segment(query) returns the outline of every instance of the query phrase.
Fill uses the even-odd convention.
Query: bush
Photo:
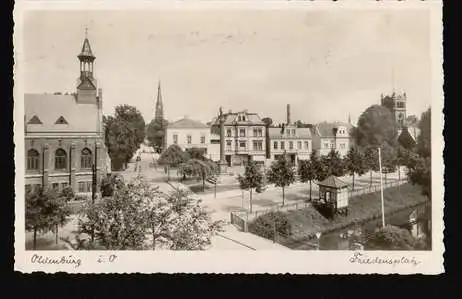
[[[388,225],[384,227],[379,229],[378,229],[372,234],[368,236],[366,242],[365,246],[366,250],[411,250],[418,249],[420,244],[418,244],[417,240],[405,229],[400,228],[395,226]]]
[[[269,239],[274,239],[274,224],[276,227],[276,232],[280,235],[284,236],[288,236],[292,234],[292,228],[291,224],[288,219],[286,214],[281,212],[270,212],[270,213],[260,216],[250,223],[249,224],[249,231],[259,236]]]
[[[68,201],[72,200],[75,196],[73,189],[71,187],[67,187],[62,190],[60,195],[65,198],[66,198],[67,202]]]

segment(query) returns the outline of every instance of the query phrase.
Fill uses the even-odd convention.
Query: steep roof
[[[312,137],[310,128],[297,128],[294,126],[287,126],[283,128],[285,132],[285,129],[295,129],[295,136],[288,136],[283,132],[282,131],[282,127],[270,127],[269,130],[269,137],[273,139],[292,138],[310,138]]]
[[[170,124],[168,124],[168,128],[192,128],[196,129],[205,128],[203,129],[208,128],[208,126],[198,121],[193,120],[186,117],[183,118]]]
[[[339,189],[341,188],[348,187],[349,185],[335,176],[333,175],[331,175],[321,182],[316,183],[320,186],[323,186],[335,188]]]
[[[95,58],[95,57],[92,52],[90,44],[88,38],[85,38],[82,48],[81,53],[77,56],[82,57],[88,57]]]
[[[333,131],[333,129],[342,126],[346,127],[349,132],[353,127],[351,124],[342,122],[335,122],[331,123],[325,122],[324,122],[316,124],[313,128],[314,132],[317,136],[324,137],[335,137]]]
[[[265,125],[265,124],[258,115],[257,113],[251,113],[244,111],[242,112],[232,112],[224,113],[223,115],[225,118],[224,124],[227,125]],[[219,124],[218,119],[218,117],[215,117],[212,121],[212,123],[216,125]],[[239,115],[245,115],[245,120],[239,120]]]
[[[98,107],[94,104],[78,104],[74,95],[37,94],[25,94],[24,98],[25,108],[25,119],[28,132],[97,132],[98,128]],[[68,124],[56,122],[61,118],[65,119]],[[40,119],[41,124],[31,120],[36,118]]]

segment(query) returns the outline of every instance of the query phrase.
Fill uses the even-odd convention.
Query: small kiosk
[[[348,187],[349,185],[338,178],[332,175],[321,182],[316,183],[319,187],[319,200],[318,204],[322,207],[327,209],[330,213],[332,217],[337,213],[348,215]]]

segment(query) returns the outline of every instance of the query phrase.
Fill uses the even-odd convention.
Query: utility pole
[[[384,205],[383,188],[382,175],[382,171],[381,154],[381,150],[379,146],[378,151],[379,163],[380,181],[380,187],[381,201],[382,219],[382,226],[385,227],[385,222]]]

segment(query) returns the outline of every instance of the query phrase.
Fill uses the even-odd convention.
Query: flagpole
[[[385,227],[385,222],[384,205],[383,188],[382,175],[382,171],[381,154],[381,150],[379,146],[378,150],[379,162],[380,181],[380,185],[381,201],[382,220],[382,226]]]

